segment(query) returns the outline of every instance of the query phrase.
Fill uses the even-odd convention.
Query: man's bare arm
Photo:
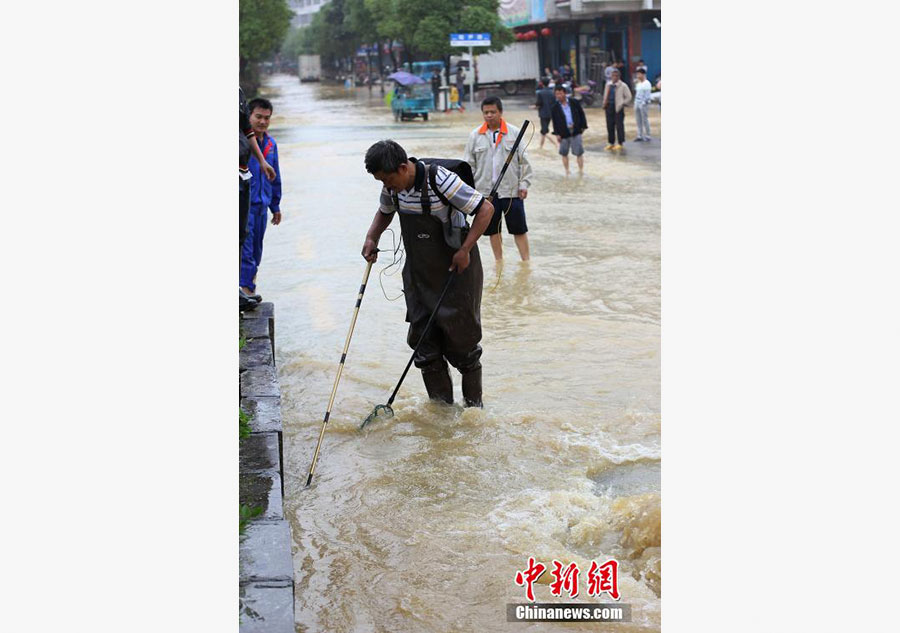
[[[274,168],[266,161],[260,149],[255,135],[250,135],[248,139],[251,151],[253,155],[259,163],[268,180],[272,181],[275,179],[276,175]]]
[[[377,248],[380,237],[384,231],[391,223],[395,214],[385,214],[378,210],[375,215],[368,231],[366,237],[362,250],[362,255],[367,261],[376,262],[378,253]]]
[[[472,248],[488,226],[494,214],[494,208],[491,202],[485,198],[474,219],[471,227],[464,242],[459,250],[454,254],[450,269],[451,271],[455,270],[461,274],[470,264],[469,254]]]

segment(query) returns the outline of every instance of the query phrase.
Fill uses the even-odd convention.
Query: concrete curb
[[[241,633],[294,633],[294,591],[290,525],[283,517],[283,438],[279,388],[274,359],[274,307],[272,303],[263,303],[255,310],[242,314],[240,324],[241,336],[248,339],[240,353],[240,406],[250,417],[251,435],[240,442],[239,487],[241,505],[261,507],[263,512],[248,525],[239,543],[239,608]]]

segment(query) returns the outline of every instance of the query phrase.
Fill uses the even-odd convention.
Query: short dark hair
[[[636,71],[637,73],[646,74],[646,71],[642,68],[637,68]]]
[[[565,92],[565,87],[561,84],[556,84],[554,90],[554,92],[558,91],[562,91]]]
[[[365,157],[365,166],[368,173],[375,174],[376,172],[391,173],[398,171],[399,166],[407,162],[408,158],[406,152],[399,144],[389,139],[376,142],[367,151]]]
[[[266,109],[271,112],[275,112],[274,111],[272,104],[268,99],[258,97],[251,100],[248,105],[248,109],[251,114],[255,108]]]
[[[486,105],[494,105],[497,107],[498,111],[502,113],[503,109],[502,102],[500,98],[496,96],[488,96],[482,101],[481,106],[482,111]]]

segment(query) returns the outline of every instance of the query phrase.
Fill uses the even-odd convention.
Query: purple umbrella
[[[425,80],[420,77],[404,71],[396,71],[387,77],[402,85],[407,85],[425,83]]]

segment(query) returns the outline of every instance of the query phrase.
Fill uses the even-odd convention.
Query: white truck
[[[321,77],[321,60],[320,55],[299,55],[299,77],[301,82],[320,81]]]
[[[535,40],[528,42],[514,42],[502,50],[481,54],[476,51],[476,76],[477,88],[501,87],[507,95],[514,95],[521,91],[533,91],[541,72],[538,50],[538,44]]]

